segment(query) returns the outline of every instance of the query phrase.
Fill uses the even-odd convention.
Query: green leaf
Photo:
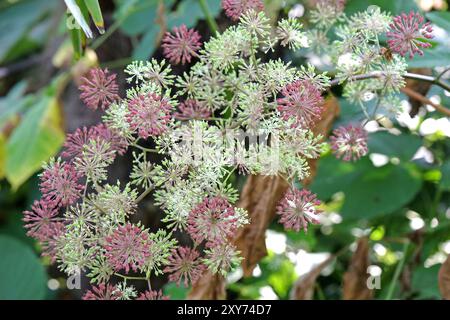
[[[439,66],[445,66],[450,65],[450,51],[448,46],[441,44],[434,48],[424,49],[424,56],[415,56],[412,60],[408,60],[409,67],[414,68],[433,68]]]
[[[6,146],[6,177],[15,190],[33,174],[40,169],[43,162],[48,160],[52,156],[57,153],[64,140],[64,133],[60,126],[60,121],[59,106],[56,98],[47,94],[43,94],[35,106],[28,110],[19,125],[13,132]]]
[[[345,195],[345,200],[341,212],[342,216],[346,218],[361,218],[368,219],[392,213],[399,209],[411,201],[420,189],[422,182],[419,175],[401,166],[397,166],[389,164],[380,168],[375,168],[365,172],[362,172],[360,176],[347,186],[344,191]]]
[[[412,289],[418,293],[418,296],[415,298],[428,299],[441,299],[441,297],[438,286],[438,272],[441,265],[435,265],[429,268],[420,267],[415,270],[412,277]]]
[[[377,153],[385,155],[389,157],[396,157],[403,161],[410,161],[422,144],[422,142],[419,136],[410,134],[403,134],[397,135],[391,134],[387,132],[375,132],[377,133],[370,134],[368,144],[370,153]]]
[[[441,12],[435,11],[434,12],[430,12],[426,14],[426,17],[435,24],[440,27],[449,32],[450,28],[450,12],[446,12],[442,11]]]
[[[441,170],[442,174],[442,175],[439,186],[442,190],[450,190],[450,160],[447,160],[442,166]]]
[[[147,60],[153,53],[156,47],[157,43],[157,37],[160,31],[160,29],[158,25],[154,24],[146,33],[143,37],[141,41],[138,46],[134,49],[132,57],[135,60]]]
[[[70,12],[73,16],[75,20],[80,26],[81,27],[88,38],[92,38],[93,36],[92,30],[90,28],[84,16],[81,11],[80,7],[78,5],[75,0],[64,0],[65,3]]]
[[[389,12],[394,15],[397,15],[403,12],[408,13],[412,10],[417,11],[418,9],[416,2],[413,0],[397,0],[393,1],[379,0],[349,0],[346,5],[345,12],[350,15],[360,11],[365,11],[369,6],[373,5],[378,6],[384,11]]]
[[[11,88],[6,96],[0,98],[0,129],[13,117],[22,111],[29,99],[25,98],[24,96],[27,86],[27,81],[20,81]]]
[[[170,29],[174,27],[179,25],[184,24],[189,28],[193,27],[197,24],[198,20],[204,19],[204,14],[201,8],[200,4],[198,0],[186,0],[181,2],[176,11],[169,14],[168,19],[168,28]],[[217,16],[221,10],[220,1],[209,1],[208,4],[210,12],[213,17]]]
[[[104,33],[104,22],[100,6],[98,0],[84,0],[84,2],[96,26],[99,32],[102,34]]]
[[[135,0],[133,1],[122,1],[121,5],[116,13],[115,18],[118,20],[123,20],[121,25],[121,29],[126,35],[131,36],[135,36],[141,34],[145,32],[154,26],[155,22],[158,0],[141,0],[139,1]]]
[[[314,181],[310,187],[313,192],[317,193],[319,198],[323,200],[327,200],[334,194],[338,192],[342,192],[346,195],[341,211],[343,217],[349,219],[369,219],[384,215],[393,213],[411,201],[420,189],[422,184],[421,178],[417,170],[413,165],[409,164],[394,165],[390,164],[378,168],[374,167],[369,159],[364,158],[354,164],[341,162],[332,156],[322,158],[319,162],[318,173]]]
[[[0,34],[0,62],[4,61],[9,54],[10,56],[13,47],[20,43],[25,35],[37,21],[38,21],[51,9],[55,7],[55,0],[29,0],[27,1],[20,1],[4,9],[0,10],[0,30],[3,30]]]
[[[1,254],[0,265],[0,300],[35,299],[44,299],[46,291],[46,283],[47,277],[44,269],[39,259],[29,246],[9,236],[0,235],[0,250]]]
[[[186,299],[189,288],[185,288],[183,285],[179,286],[176,285],[176,283],[169,283],[164,286],[163,291],[164,295],[169,296],[171,300],[182,300]]]

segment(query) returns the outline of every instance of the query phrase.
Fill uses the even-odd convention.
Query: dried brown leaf
[[[369,242],[368,238],[364,237],[358,240],[357,248],[353,255],[348,269],[344,275],[343,280],[343,299],[348,300],[367,300],[373,298],[373,290],[369,289],[367,285],[368,276],[367,269],[370,265],[369,246]]]
[[[251,222],[239,231],[234,240],[234,242],[244,258],[242,265],[244,276],[251,276],[253,270],[256,265],[263,257],[267,255],[267,250],[265,244],[265,231],[275,216],[276,206],[289,186],[281,177],[249,176],[241,194],[241,199],[238,206],[248,210]]]
[[[290,297],[291,300],[310,300],[313,298],[316,281],[320,274],[334,259],[336,255],[331,255],[330,257],[320,264],[315,267],[308,273],[300,277],[299,278],[294,285],[291,292]]]
[[[431,86],[431,83],[423,81],[412,79],[406,79],[406,87],[418,93],[423,96],[426,96]],[[411,107],[410,116],[413,117],[417,115],[419,111],[421,106],[423,105],[421,101],[414,99],[410,97],[409,100]],[[418,74],[427,75],[431,76],[433,71],[429,68],[416,68],[409,71]]]
[[[265,243],[265,233],[267,228],[275,216],[276,207],[289,186],[281,177],[250,176],[247,180],[241,195],[239,206],[247,210],[251,219],[251,223],[239,231],[235,238],[234,242],[243,255],[244,259],[242,265],[244,276],[251,276],[253,269],[262,258],[267,255],[267,251]],[[322,119],[318,122],[313,130],[316,135],[320,134],[326,137],[332,126],[333,122],[338,115],[340,110],[338,101],[334,96],[330,95],[325,101]],[[309,161],[311,176],[306,180],[302,181],[303,185],[308,185],[312,180],[316,173],[317,159]]]
[[[439,271],[438,277],[439,287],[442,297],[447,300],[450,300],[450,256],[448,256],[446,260],[442,265]]]
[[[209,271],[205,271],[205,272],[198,282],[194,285],[189,293],[187,298],[191,300],[222,300],[226,298],[225,280],[221,275],[213,274]]]

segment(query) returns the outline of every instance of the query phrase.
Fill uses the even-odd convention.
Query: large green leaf
[[[416,55],[412,60],[408,60],[409,67],[420,68],[433,68],[439,66],[445,66],[450,65],[450,47],[443,44],[439,44],[434,48],[429,49],[425,49],[423,57]]]
[[[85,34],[88,38],[92,38],[93,36],[92,30],[90,28],[88,23],[85,18],[85,17],[82,12],[82,10],[75,0],[64,0],[65,4],[77,23],[81,27]]]
[[[60,121],[59,106],[56,98],[49,94],[43,93],[39,100],[24,116],[18,127],[14,130],[6,146],[6,177],[15,190],[34,173],[39,170],[43,162],[46,161],[58,151],[64,140],[64,133],[60,126]]]
[[[121,24],[121,29],[126,35],[131,36],[135,36],[143,33],[147,31],[153,27],[155,23],[156,13],[159,0],[135,0],[131,1],[121,1],[119,8],[116,12],[115,18],[118,20],[124,20]]]
[[[415,269],[412,278],[412,289],[419,295],[415,298],[424,299],[440,299],[441,297],[439,290],[438,283],[438,273],[440,265],[435,265],[429,268],[421,267]]]
[[[436,11],[425,14],[427,15],[425,16],[435,24],[445,30],[450,31],[450,12],[439,12]]]
[[[0,235],[0,250],[1,254],[0,265],[0,300],[11,299],[11,300],[26,299],[44,299],[46,291],[46,273],[39,259],[29,246],[9,236]]]
[[[328,200],[334,193],[341,192],[345,193],[345,200],[341,212],[344,218],[370,219],[379,216],[390,214],[401,208],[406,204],[413,199],[416,194],[420,189],[422,182],[419,174],[415,168],[409,164],[401,165],[395,165],[389,164],[378,168],[374,167],[367,157],[362,159],[354,164],[348,163],[344,163],[331,156],[326,156],[319,161],[318,173],[313,183],[310,187],[313,192],[317,193],[322,200]]]
[[[402,166],[389,165],[378,168],[374,168],[360,174],[359,176],[346,186],[344,190],[345,196],[344,204],[341,210],[342,217],[351,218],[365,218],[369,219],[378,216],[393,213],[413,199],[416,194],[420,189],[422,182],[419,175],[417,173]]]
[[[392,14],[396,15],[404,12],[408,13],[412,10],[417,11],[417,3],[413,0],[397,0],[393,1],[389,0],[349,0],[346,5],[346,13],[351,14],[362,11],[366,10],[369,6],[373,5],[378,6],[384,11],[390,12]]]
[[[9,55],[10,51],[16,44],[20,42],[27,31],[44,15],[48,12],[48,10],[54,6],[55,2],[54,0],[27,0],[25,1],[21,1],[14,4],[5,9],[0,11],[0,30],[3,30],[0,34],[0,62],[4,60]]]
[[[369,135],[369,149],[371,153],[376,153],[383,154],[390,157],[396,157],[404,161],[409,161],[414,155],[422,144],[420,137],[415,135],[409,134],[403,134],[397,135],[391,134],[387,132],[377,132]]]

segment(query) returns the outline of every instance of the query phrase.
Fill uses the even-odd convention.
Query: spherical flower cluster
[[[260,11],[264,10],[264,3],[260,0],[222,0],[222,7],[225,11],[225,13],[230,19],[234,21],[238,21],[243,14],[251,9],[256,11]]]
[[[207,197],[191,211],[188,218],[188,226],[187,230],[194,241],[198,244],[205,240],[208,247],[212,247],[227,241],[228,238],[233,235],[239,226],[235,210],[226,199],[219,197]]]
[[[345,161],[355,161],[367,154],[368,150],[367,141],[367,132],[361,127],[350,124],[350,125],[344,127],[344,126],[338,128],[333,131],[333,135],[330,137],[331,143],[331,147],[333,152],[337,158],[341,158]]]
[[[177,249],[173,249],[172,254],[169,258],[169,262],[168,266],[163,271],[172,273],[169,277],[169,281],[176,282],[178,286],[182,280],[186,288],[189,284],[194,285],[199,279],[206,268],[199,258],[199,253],[194,249],[187,247],[180,247]]]
[[[83,127],[84,128],[79,128],[74,132],[67,135],[64,145],[64,150],[61,154],[64,158],[75,157],[80,157],[86,145],[87,145],[93,140],[104,140],[110,144],[111,151],[115,151],[121,155],[125,154],[128,146],[126,139],[116,134],[104,124],[98,124],[100,125],[93,126],[89,128]]]
[[[57,228],[58,223],[57,220],[58,210],[54,202],[50,201],[41,200],[39,201],[35,201],[31,208],[31,211],[25,211],[23,221],[26,223],[24,227],[28,230],[27,235],[35,238],[41,241],[45,241],[51,238]]]
[[[311,81],[305,80],[299,80],[285,86],[282,90],[283,97],[278,100],[278,110],[281,114],[283,119],[287,121],[292,120],[294,121],[293,126],[304,127],[306,128],[314,125],[315,122],[321,118],[321,114],[323,107],[323,99],[320,91]]]
[[[180,64],[190,63],[192,57],[196,57],[197,53],[201,46],[201,37],[199,33],[193,29],[188,29],[184,24],[179,27],[173,27],[172,34],[168,32],[165,35],[162,41],[162,46],[164,55],[171,63],[176,64]]]
[[[386,33],[388,40],[388,44],[391,50],[403,56],[409,54],[409,58],[413,58],[415,54],[423,55],[421,48],[427,48],[431,47],[431,44],[422,40],[423,38],[428,39],[432,39],[433,37],[432,33],[433,29],[429,22],[423,24],[424,18],[418,13],[411,11],[409,15],[404,13],[393,18],[393,22],[390,26],[390,31]]]
[[[88,290],[82,298],[84,300],[118,300],[121,298],[121,294],[120,290],[118,290],[117,286],[114,286],[110,284],[103,284],[103,283],[96,286],[92,286],[92,290]]]
[[[84,187],[84,186],[78,182],[82,175],[76,170],[74,166],[66,162],[62,162],[60,158],[55,161],[51,161],[49,165],[47,165],[44,171],[40,176],[41,183],[40,184],[40,189],[43,195],[43,199],[47,201],[54,201],[55,204],[62,206],[66,206],[72,204],[79,198]]]
[[[315,224],[319,222],[316,217],[321,211],[318,207],[321,203],[311,191],[304,189],[300,190],[294,189],[289,189],[280,202],[277,207],[277,214],[281,216],[279,221],[283,224],[286,229],[298,231],[302,228],[306,233],[309,223]]]
[[[170,112],[172,108],[167,99],[153,93],[148,93],[146,94],[142,94],[133,99],[128,103],[129,113],[127,116],[127,120],[133,130],[137,130],[139,137],[146,139],[150,136],[157,136],[162,134],[168,129],[168,125],[171,120]]]
[[[146,232],[139,227],[128,222],[126,225],[118,227],[111,235],[106,237],[104,248],[106,251],[106,257],[109,263],[116,271],[124,269],[127,274],[131,268],[134,272],[142,268],[150,254],[151,247],[152,243],[147,232]]]
[[[147,290],[139,296],[136,300],[168,300],[169,298],[168,296],[164,296],[161,290],[157,291],[156,290],[150,291]]]
[[[174,113],[175,118],[182,120],[198,120],[205,119],[211,116],[211,111],[201,103],[193,99],[189,99],[179,104],[178,108],[179,112]]]
[[[81,91],[80,98],[89,108],[95,110],[100,107],[104,110],[109,107],[109,105],[115,101],[119,100],[118,91],[118,86],[115,80],[116,78],[116,74],[110,74],[107,69],[104,70],[96,68],[90,71],[87,77],[81,79],[82,83],[79,89]]]

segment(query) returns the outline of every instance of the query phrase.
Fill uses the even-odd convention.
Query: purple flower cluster
[[[116,82],[116,74],[110,74],[107,69],[104,70],[97,68],[90,70],[87,77],[82,77],[82,84],[79,88],[81,92],[80,97],[81,99],[89,108],[94,110],[100,107],[104,110],[109,107],[109,105],[119,99],[118,92],[118,86]]]
[[[242,15],[246,12],[250,10],[260,11],[264,10],[264,3],[260,0],[222,0],[222,7],[225,11],[225,13],[230,19],[234,21],[238,21]]]
[[[127,119],[132,129],[138,132],[139,137],[145,139],[151,136],[155,137],[160,135],[166,131],[172,118],[171,113],[172,107],[167,99],[153,93],[149,93],[145,95],[140,95],[129,102],[129,114],[127,115]]]
[[[112,234],[106,237],[104,248],[106,251],[106,256],[110,264],[117,271],[124,269],[127,274],[131,270],[136,271],[142,268],[150,254],[152,243],[147,232],[146,232],[141,228],[128,222],[125,226],[120,226],[112,232]]]
[[[367,132],[361,127],[350,124],[347,126],[343,126],[338,128],[333,131],[333,135],[330,137],[331,143],[331,147],[333,152],[337,158],[341,158],[345,161],[355,161],[367,154],[368,150],[367,141]]]
[[[427,48],[432,47],[430,43],[423,41],[423,39],[432,39],[433,37],[432,33],[433,29],[429,22],[424,23],[424,18],[418,13],[411,11],[409,15],[404,13],[398,16],[394,17],[393,22],[390,26],[390,30],[386,34],[388,38],[388,44],[391,50],[403,56],[409,55],[411,60],[415,54],[423,55],[421,48]]]
[[[221,244],[227,241],[228,238],[232,236],[238,227],[238,221],[236,217],[236,213],[233,207],[226,199],[219,197],[207,197],[191,211],[188,218],[188,232],[197,245],[206,240],[206,246],[211,247]]]
[[[174,27],[171,33],[167,32],[162,41],[162,46],[164,55],[171,63],[176,64],[183,64],[190,63],[192,58],[197,56],[197,53],[201,47],[200,34],[196,31],[192,29],[188,29],[184,24],[179,27]]]
[[[305,127],[305,128],[313,126],[316,121],[320,119],[323,107],[323,99],[320,91],[311,81],[305,80],[299,80],[285,86],[282,90],[283,97],[278,100],[278,111],[280,111],[282,118],[287,121],[292,119],[294,122],[293,126]]]
[[[286,229],[298,231],[302,229],[306,232],[310,223],[317,224],[319,222],[316,216],[322,211],[318,207],[321,203],[312,192],[306,189],[299,190],[295,189],[289,189],[280,202],[277,207],[277,214],[280,215],[280,223],[282,223]]]

